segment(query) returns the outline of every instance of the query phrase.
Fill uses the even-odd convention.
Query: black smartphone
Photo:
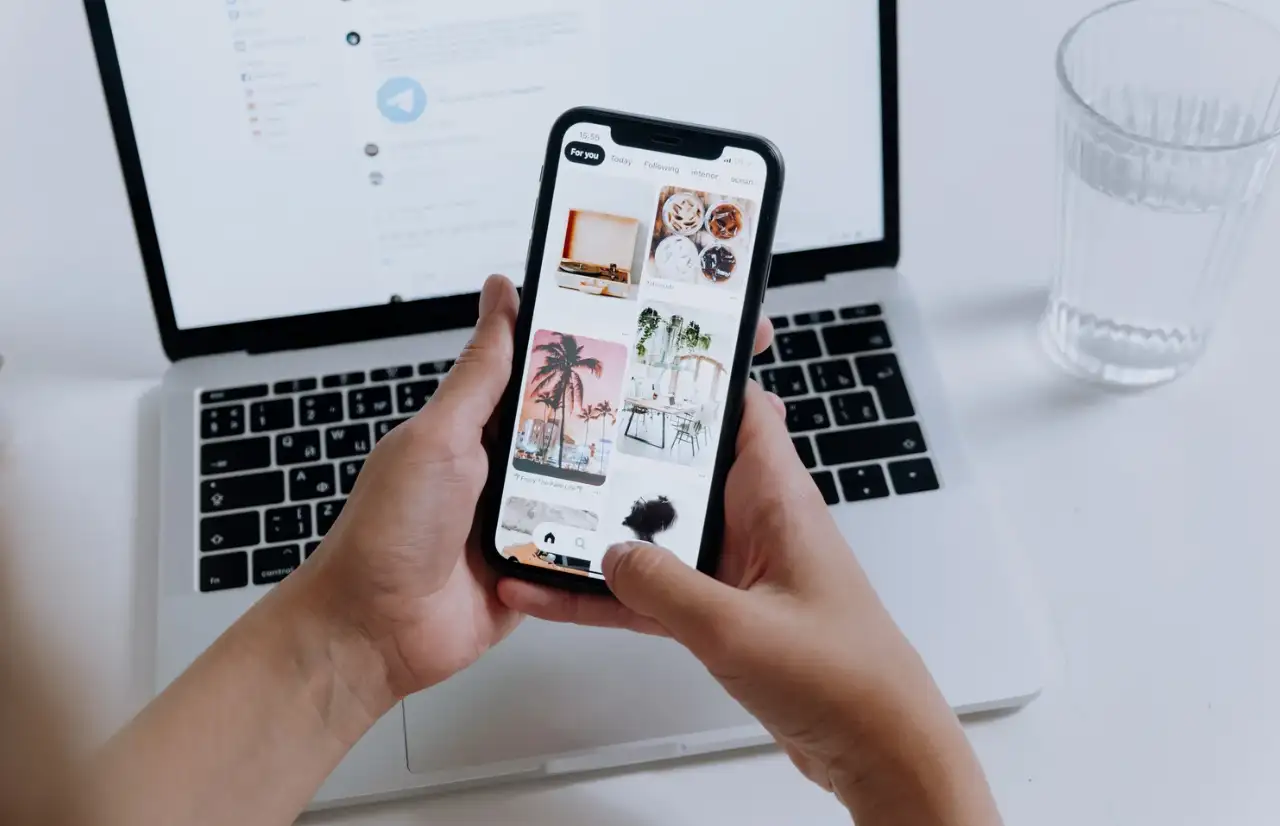
[[[499,411],[499,442],[493,446],[482,528],[486,557],[502,574],[574,590],[606,592],[601,563],[609,546],[634,539],[662,545],[696,568],[713,575],[718,567],[723,525],[723,486],[734,452],[756,329],[765,293],[784,174],[782,156],[769,141],[752,135],[581,107],[562,114],[551,130],[534,222],[516,332],[514,372]]]

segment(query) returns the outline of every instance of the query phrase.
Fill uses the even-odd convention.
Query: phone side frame
[[[713,129],[591,107],[577,107],[562,114],[551,128],[536,208],[514,340],[512,373],[496,414],[497,436],[489,451],[489,473],[481,500],[481,549],[486,562],[500,574],[569,591],[606,595],[611,593],[603,580],[515,563],[502,556],[495,540],[500,521],[506,480],[530,337],[561,155],[568,129],[583,122],[625,128],[633,137],[637,131],[658,134],[683,133],[724,142],[724,146],[752,150],[764,158],[767,172],[765,189],[757,218],[751,265],[730,378],[697,567],[701,571],[715,577],[719,566],[723,536],[725,479],[734,459],[752,361],[754,340],[766,292],[785,171],[783,160],[778,148],[765,138],[733,131]],[[683,153],[664,147],[656,150],[679,156]]]

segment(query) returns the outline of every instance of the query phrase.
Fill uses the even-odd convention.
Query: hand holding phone
[[[689,565],[714,573],[720,548],[724,481],[733,453],[768,269],[784,172],[776,148],[759,137],[596,110],[576,108],[560,118],[552,129],[531,243],[515,345],[516,363],[500,412],[500,442],[493,451],[482,533],[487,558],[505,575],[578,590],[604,591],[602,561],[608,546],[628,540],[660,543]]]

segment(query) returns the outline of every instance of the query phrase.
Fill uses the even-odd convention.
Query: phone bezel
[[[723,529],[725,479],[732,463],[753,356],[753,343],[766,291],[785,172],[781,154],[771,142],[758,136],[582,106],[563,113],[552,126],[544,165],[515,334],[515,364],[497,415],[498,436],[490,451],[490,470],[482,502],[481,543],[486,561],[502,575],[573,591],[606,594],[610,591],[603,580],[517,563],[503,557],[496,543],[514,430],[526,368],[524,359],[528,346],[561,157],[567,132],[576,124],[589,123],[609,127],[617,143],[679,156],[716,159],[729,147],[752,150],[765,159],[766,181],[757,219],[753,253],[729,386],[697,568],[714,577],[719,566]]]

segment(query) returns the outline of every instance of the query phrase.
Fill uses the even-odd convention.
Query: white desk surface
[[[1134,395],[1102,393],[1058,375],[1038,352],[1033,333],[1051,260],[1054,103],[1053,51],[1062,32],[1089,8],[1090,0],[980,0],[974,3],[907,3],[901,12],[905,274],[917,287],[971,452],[1003,504],[1050,608],[1061,651],[1044,695],[1022,713],[971,723],[969,731],[1011,825],[1273,823],[1280,805],[1280,715],[1273,709],[1280,685],[1280,554],[1274,507],[1280,448],[1274,409],[1280,347],[1274,315],[1280,303],[1280,199],[1273,198],[1207,358],[1196,372],[1170,386]],[[0,3],[0,349],[10,360],[0,378],[0,444],[7,443],[8,506],[17,514],[18,572],[34,617],[76,662],[86,710],[102,733],[118,725],[136,708],[151,616],[154,541],[136,526],[155,524],[137,491],[155,489],[149,474],[139,400],[164,369],[87,35],[76,0]],[[327,822],[384,824],[703,824],[844,823],[843,812],[773,753],[550,785],[521,786],[325,815]],[[1280,0],[1259,0],[1265,10],[1280,18]]]

